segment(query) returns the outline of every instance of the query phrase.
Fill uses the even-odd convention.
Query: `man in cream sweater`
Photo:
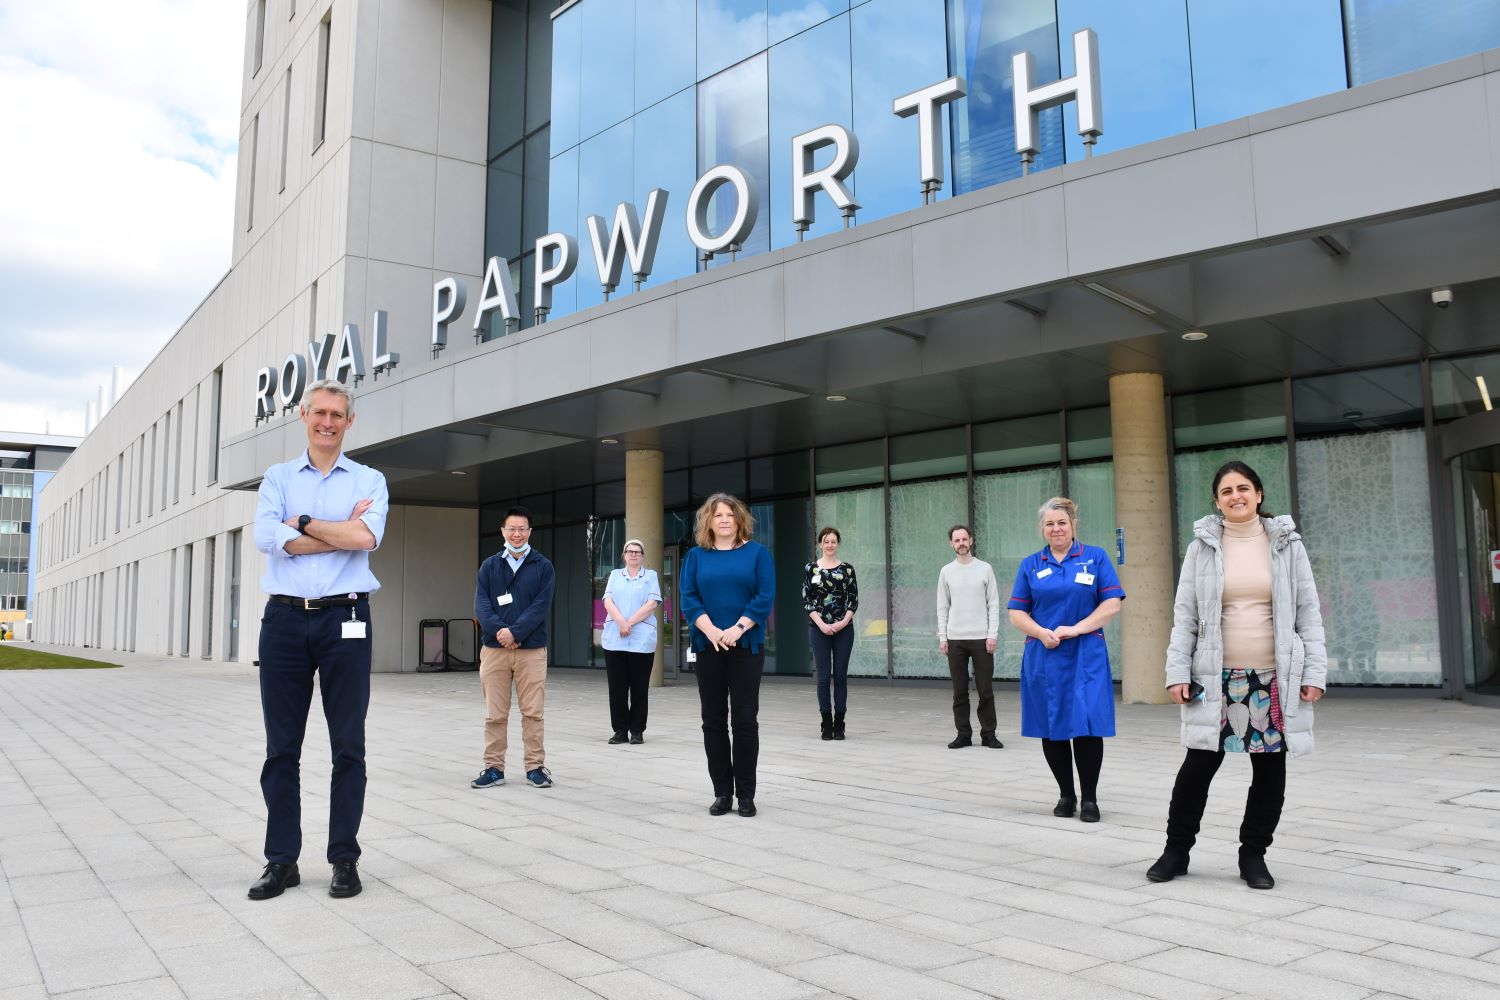
[[[969,662],[973,663],[974,680],[979,699],[977,708],[982,744],[999,750],[1004,744],[995,736],[996,720],[993,692],[994,653],[997,643],[1001,598],[992,566],[973,557],[973,533],[966,525],[956,525],[949,531],[949,541],[957,557],[941,569],[937,589],[937,630],[940,652],[947,657],[953,688],[953,711],[957,736],[947,747],[956,749],[972,745],[972,729],[969,716]]]

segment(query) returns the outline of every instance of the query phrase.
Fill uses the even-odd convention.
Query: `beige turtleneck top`
[[[1224,580],[1222,599],[1222,628],[1225,668],[1251,670],[1275,669],[1275,657],[1269,539],[1259,518],[1246,523],[1224,522],[1222,541]]]

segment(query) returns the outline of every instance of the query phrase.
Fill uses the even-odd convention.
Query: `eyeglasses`
[[[510,526],[502,528],[502,531],[506,534],[528,534],[531,530],[529,526]]]
[[[626,549],[623,554],[630,555],[632,554],[637,555],[644,555],[643,550],[637,549]]]

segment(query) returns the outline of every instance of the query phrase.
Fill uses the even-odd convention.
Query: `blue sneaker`
[[[505,784],[504,772],[494,767],[488,767],[475,779],[471,783],[472,788],[486,788]]]
[[[534,787],[541,788],[546,788],[551,787],[553,783],[550,776],[550,771],[543,767],[539,767],[526,772],[526,778],[527,782]]]

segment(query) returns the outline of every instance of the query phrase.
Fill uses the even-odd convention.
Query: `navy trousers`
[[[829,637],[815,626],[809,624],[809,640],[816,673],[817,695],[820,713],[834,712],[845,713],[846,707],[848,670],[854,639],[852,624]],[[830,699],[830,679],[832,686],[832,699]]]
[[[260,783],[268,813],[265,850],[266,861],[290,865],[298,860],[302,844],[300,798],[300,757],[316,674],[329,733],[332,762],[327,861],[356,860],[360,854],[357,836],[362,817],[366,780],[364,725],[369,702],[371,658],[369,602],[361,600],[351,609],[366,626],[365,639],[342,639],[342,624],[351,618],[349,606],[312,611],[268,601],[259,639],[260,686],[267,747]]]

